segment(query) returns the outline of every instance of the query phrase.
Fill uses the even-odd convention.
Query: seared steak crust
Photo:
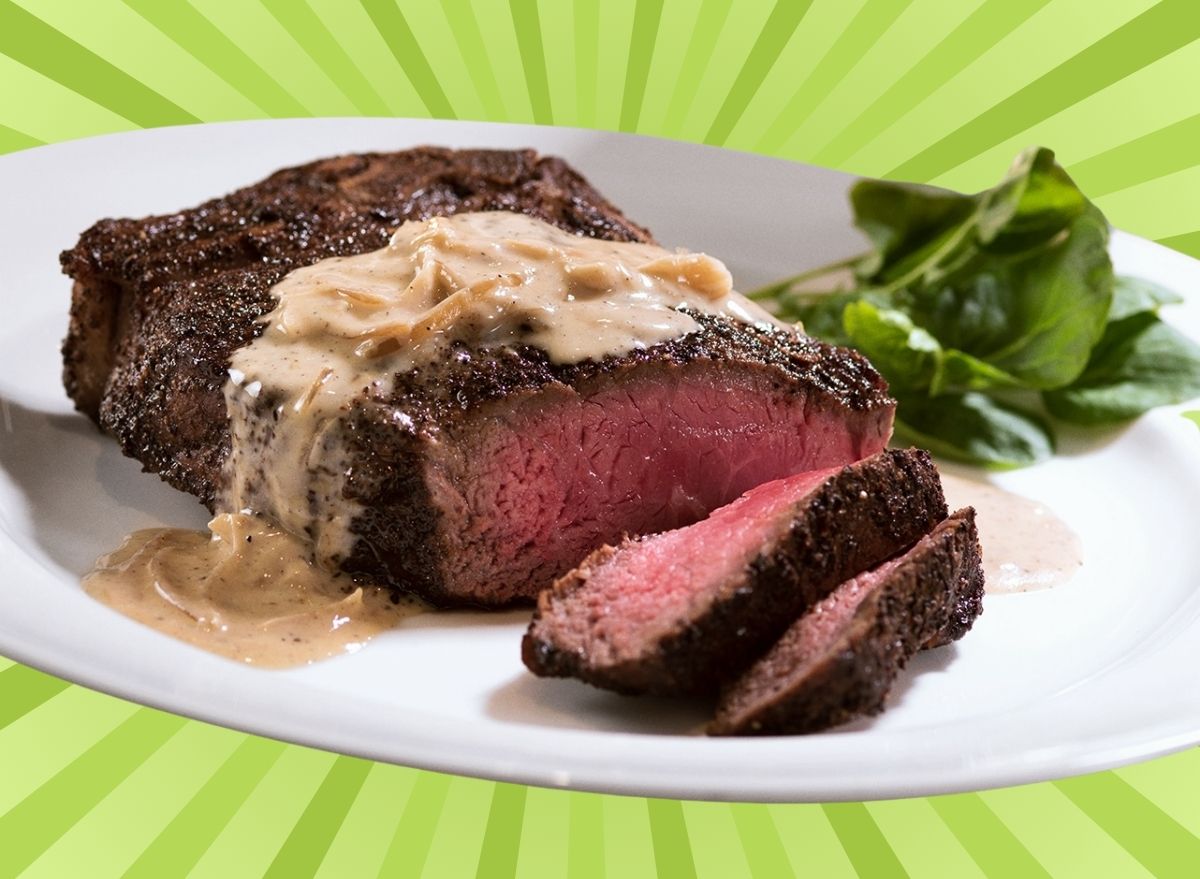
[[[703,594],[692,596],[686,614],[664,632],[656,626],[648,630],[634,655],[621,655],[613,661],[599,661],[573,633],[586,628],[587,601],[578,601],[597,569],[620,560],[621,548],[602,547],[538,598],[538,608],[522,643],[523,662],[539,676],[576,677],[597,686],[629,694],[711,694],[762,654],[804,612],[847,579],[909,547],[944,518],[946,511],[940,480],[927,451],[889,450],[844,469],[788,510],[792,522],[782,537],[765,545],[734,581],[713,582]],[[703,558],[679,559],[680,564],[704,565]]]
[[[385,571],[389,582],[403,584],[437,603],[460,603],[464,599],[449,587],[444,561],[454,552],[445,542],[463,523],[447,518],[446,511],[429,497],[430,449],[470,441],[472,431],[523,401],[539,396],[561,400],[576,399],[607,383],[619,384],[636,374],[655,371],[665,383],[676,382],[685,371],[698,364],[732,364],[734,368],[761,373],[780,398],[807,392],[810,410],[846,410],[849,430],[861,434],[861,456],[881,447],[890,431],[892,404],[882,379],[861,355],[785,331],[752,327],[697,313],[700,332],[622,356],[567,365],[554,365],[540,349],[526,348],[481,354],[461,346],[450,358],[398,376],[391,394],[362,398],[353,408],[348,422],[350,456],[358,463],[346,482],[346,495],[360,502],[364,511],[351,528],[359,537],[344,569],[374,575]],[[529,593],[497,596],[497,604],[534,597]],[[406,416],[398,426],[396,412]]]
[[[250,341],[261,329],[258,319],[275,305],[268,290],[292,269],[329,257],[353,255],[382,247],[401,222],[475,210],[511,210],[526,213],[573,232],[615,240],[649,241],[649,232],[628,220],[563,161],[531,151],[454,150],[425,147],[400,152],[341,156],[282,170],[258,183],[189,210],[142,219],[105,219],[93,225],[61,259],[64,271],[75,280],[70,327],[63,348],[65,385],[76,406],[121,442],[123,450],[176,487],[195,494],[211,507],[229,442],[222,389],[231,352]]]
[[[982,610],[983,576],[973,508],[966,508],[955,513],[870,587],[871,592],[846,619],[818,620],[812,612],[795,623],[763,658],[725,689],[708,732],[714,735],[766,735],[814,732],[882,711],[888,692],[909,659],[931,639],[954,640],[965,633]],[[823,612],[837,617],[837,607],[822,608]]]

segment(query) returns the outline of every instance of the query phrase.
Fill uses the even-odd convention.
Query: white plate
[[[243,667],[159,635],[90,600],[79,588],[78,575],[131,529],[156,524],[203,526],[200,506],[146,474],[72,409],[59,384],[58,346],[65,327],[69,283],[57,270],[57,254],[96,218],[176,210],[253,181],[279,167],[334,153],[420,144],[531,146],[564,156],[663,242],[707,250],[726,259],[742,289],[851,253],[861,244],[849,225],[844,174],[727,151],[623,135],[512,125],[356,119],[247,122],[128,133],[52,146],[0,158],[0,247],[4,252],[0,361],[0,653],[106,692],[221,724],[296,742],[408,765],[529,783],[673,797],[759,800],[868,799],[1011,784],[1094,770],[1183,748],[1200,740],[1200,596],[1195,588],[1200,562],[1200,434],[1173,411],[1158,411],[1120,432],[1071,441],[1054,462],[997,478],[1007,487],[1046,501],[1082,534],[1087,562],[1076,582],[1049,592],[990,597],[976,629],[958,645],[920,656],[898,686],[891,709],[876,720],[823,735],[759,740],[710,740],[693,734],[705,718],[695,706],[612,696],[571,681],[538,681],[522,669],[517,648],[527,613],[430,615],[380,639],[359,654],[285,673]],[[1129,235],[1116,235],[1112,249],[1120,269],[1159,280],[1190,297],[1169,318],[1200,338],[1200,263]]]

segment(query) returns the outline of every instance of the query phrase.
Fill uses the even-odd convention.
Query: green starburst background
[[[1200,2],[1191,0],[458,0],[0,0],[0,152],[131,128],[233,119],[317,115],[433,116],[610,128],[711,143],[830,165],[862,174],[923,180],[969,190],[991,184],[1012,155],[1029,143],[1048,144],[1115,224],[1200,257]],[[1195,877],[1200,869],[1200,750],[1082,778],[975,794],[859,804],[774,806],[680,802],[551,791],[415,771],[281,744],[162,713],[83,689],[0,658],[0,877],[323,876],[668,877]]]

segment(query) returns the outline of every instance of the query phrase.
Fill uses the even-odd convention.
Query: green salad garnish
[[[1142,279],[1115,276],[1108,252],[1109,226],[1101,211],[1086,198],[1046,148],[1022,152],[998,187],[971,195],[915,184],[861,179],[850,192],[856,224],[871,241],[871,249],[860,256],[789,279],[749,294],[785,319],[801,321],[810,335],[861,350],[887,379],[898,402],[896,434],[946,456],[993,467],[1023,467],[1054,454],[1054,420],[1092,426],[1124,421],[1159,405],[1181,402],[1200,395],[1200,347],[1159,319],[1158,307],[1180,301],[1179,295]]]

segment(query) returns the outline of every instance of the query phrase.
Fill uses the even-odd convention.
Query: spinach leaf
[[[825,294],[805,292],[802,284],[822,275],[819,270],[762,291],[756,296],[775,303],[777,312],[803,321],[808,332],[839,344],[849,340],[838,320],[848,303],[865,296],[880,306],[900,310],[948,350],[955,349],[980,369],[967,371],[973,387],[1018,384],[1038,390],[1064,386],[1079,376],[1103,330],[1113,296],[1114,277],[1107,252],[1108,226],[1102,214],[1090,204],[1045,148],[1023,152],[998,187],[975,195],[964,195],[921,185],[875,180],[859,181],[850,192],[857,225],[873,243],[875,249],[850,264],[858,283],[852,291]]]
[[[1053,152],[1046,149],[1029,149],[1018,156],[999,186],[976,196],[982,203],[978,237],[994,251],[1016,252],[1035,246],[1067,226],[1089,208],[1089,203],[1064,170],[1055,162]]]
[[[786,319],[802,323],[805,333],[835,345],[848,346],[852,344],[844,328],[843,313],[846,306],[853,302],[862,301],[863,297],[859,293],[791,294],[784,293],[774,300],[777,314]]]
[[[888,381],[893,390],[920,390],[928,388],[941,368],[943,353],[941,346],[928,332],[914,325],[904,313],[893,309],[881,309],[866,299],[845,305],[842,317],[844,329],[851,345],[867,356]]]
[[[961,351],[944,349],[930,333],[914,324],[904,312],[895,309],[881,308],[866,298],[844,305],[842,320],[847,343],[866,355],[896,391],[927,391],[930,397],[945,393],[1004,387],[1019,387],[1019,382],[1015,378]]]
[[[857,271],[865,285],[895,290],[940,283],[984,253],[999,256],[1020,254],[1050,242],[1089,209],[1090,204],[1046,149],[1032,149],[1020,154],[999,186],[971,196],[923,185],[879,180],[860,180],[850,191],[856,224],[875,245],[874,252],[859,260]]]
[[[1110,323],[1092,354],[1085,371],[1071,386],[1043,394],[1047,410],[1062,420],[1085,425],[1103,424],[1132,418],[1154,407],[1182,402],[1200,396],[1200,346],[1161,321],[1152,311],[1141,311]]]
[[[859,260],[855,271],[862,280],[876,286],[887,286],[914,273],[919,275],[925,266],[936,263],[940,255],[953,249],[976,211],[976,205],[972,197],[925,185],[863,179],[853,185],[850,196],[856,224],[874,244],[874,250]]]
[[[1148,280],[1127,276],[1116,276],[1114,295],[1108,315],[1109,323],[1117,321],[1137,313],[1151,311],[1156,312],[1161,305],[1181,303],[1183,299],[1177,293]]]
[[[1022,386],[1019,379],[994,366],[956,349],[945,350],[940,373],[936,376],[929,389],[930,396],[956,391],[1000,389],[1009,388],[1016,389]]]
[[[897,433],[939,455],[999,469],[1027,466],[1049,457],[1054,453],[1055,441],[1051,429],[1038,415],[980,393],[970,392],[959,395],[945,395],[932,398],[920,396],[898,396]]]
[[[1115,277],[1108,251],[1109,227],[1101,212],[1085,197],[1047,149],[1023,151],[998,186],[971,196],[922,185],[875,180],[860,180],[850,191],[856,222],[873,247],[866,254],[797,276],[753,294],[782,316],[803,321],[810,335],[861,350],[887,379],[899,401],[896,429],[945,454],[994,466],[1017,466],[1039,460],[1053,452],[1053,435],[1042,416],[1013,405],[1013,399],[1039,399],[1050,414],[1075,423],[1100,424],[1132,417],[1151,407],[1200,395],[1200,348],[1156,318],[1159,306],[1180,301],[1175,293],[1140,278]]]
[[[1113,274],[1107,251],[1108,227],[1099,211],[1091,207],[1057,230],[1048,227],[1051,237],[1022,251],[997,253],[977,247],[959,254],[960,264],[946,270],[935,285],[910,286],[899,295],[916,323],[928,329],[945,347],[956,348],[1017,378],[1028,387],[1043,389],[1067,385],[1084,370],[1089,353],[1102,334],[1112,298]]]

